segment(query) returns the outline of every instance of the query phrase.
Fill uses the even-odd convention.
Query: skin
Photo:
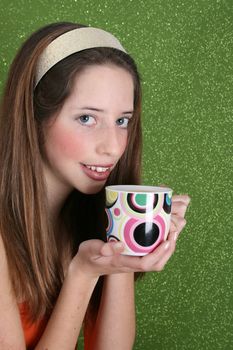
[[[44,165],[45,178],[48,186],[49,198],[51,205],[51,210],[56,209],[57,213],[69,193],[75,188],[84,193],[89,194],[97,193],[104,185],[106,181],[94,181],[86,176],[82,169],[81,164],[96,165],[107,165],[112,164],[112,168],[114,167],[122,155],[125,149],[127,141],[127,126],[128,120],[132,117],[133,107],[133,81],[131,75],[126,71],[120,68],[108,66],[95,66],[84,70],[76,79],[72,93],[67,99],[59,113],[51,118],[44,129],[45,135],[45,147],[46,159]]]
[[[121,255],[123,248],[122,244],[114,242],[105,243],[100,240],[89,240],[82,243],[76,255],[69,263],[64,282],[53,312],[36,349],[74,350],[89,301],[99,276],[105,275],[104,285],[100,308],[96,321],[91,328],[85,330],[89,336],[84,350],[127,350],[132,349],[135,336],[134,272],[161,271],[175,250],[176,242],[179,235],[186,223],[184,216],[190,200],[187,195],[173,196],[171,228],[167,241],[162,243],[153,253],[143,257],[132,257]],[[95,181],[86,176],[80,164],[112,164],[113,168],[124,152],[127,142],[127,121],[132,116],[133,104],[133,83],[132,78],[128,72],[118,67],[105,65],[89,67],[76,78],[74,89],[57,115],[53,116],[45,128],[45,148],[44,173],[48,192],[49,206],[49,212],[52,221],[56,222],[60,208],[71,191],[75,188],[87,194],[97,192],[105,185],[105,181]],[[0,266],[2,273],[2,281],[0,289],[0,347],[5,350],[10,349],[25,350],[23,333],[16,301],[11,291],[9,279],[9,274],[4,249],[0,239]],[[89,114],[90,118],[82,117]]]

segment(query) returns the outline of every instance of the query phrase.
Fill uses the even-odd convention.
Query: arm
[[[45,331],[38,344],[36,350],[44,349],[55,350],[74,350],[76,345],[79,333],[90,297],[98,278],[86,278],[85,275],[77,273],[76,269],[73,268],[73,264],[71,264],[55,307]],[[9,275],[5,251],[0,234],[0,268],[1,272],[0,295],[0,350],[26,350],[26,346],[17,303],[16,298],[12,290]]]
[[[135,315],[134,292],[134,273],[125,273],[123,274],[115,274],[106,276],[105,279],[99,312],[93,330],[89,329],[85,329],[85,349],[89,350],[94,349],[109,350],[107,349],[116,350],[114,349],[128,350],[132,349],[135,337]]]
[[[125,256],[118,254],[124,250],[122,245],[107,243],[97,240],[84,241],[80,246],[79,251],[71,263],[68,274],[64,283],[56,305],[45,331],[35,350],[40,350],[48,348],[50,350],[73,350],[75,346],[85,313],[94,287],[100,275],[106,275],[100,308],[91,338],[87,348],[89,350],[105,350],[114,349],[131,350],[133,345],[135,334],[134,284],[134,271],[159,270],[161,264],[161,260],[165,261],[172,255],[174,247],[174,240],[168,247],[166,243],[161,244],[154,254],[144,258]]]
[[[111,293],[114,287],[114,293],[117,283],[119,292],[123,294],[124,288],[128,287],[127,274],[123,274],[117,277],[117,273],[129,273],[128,276],[135,271],[144,271],[155,270],[159,268],[159,261],[169,258],[174,250],[167,247],[164,241],[155,252],[143,258],[125,256],[118,254],[124,249],[116,244],[105,243],[98,240],[90,240],[82,243],[78,253],[72,261],[70,265],[58,299],[47,326],[35,350],[74,350],[87,307],[93,290],[100,274],[109,275],[105,285],[104,300],[101,307],[102,309],[99,315],[100,324],[96,323],[96,339],[93,338],[93,349],[101,350],[105,349],[104,330],[105,321],[112,317],[110,313],[112,305]],[[0,348],[3,350],[26,350],[22,327],[17,306],[16,300],[12,293],[9,278],[9,274],[6,267],[0,290]],[[117,334],[125,339],[130,344],[134,335],[133,329],[130,337],[126,336],[123,329],[120,325],[122,319],[119,314],[116,316],[116,308],[113,313],[116,318],[118,328],[116,333],[112,334],[113,329],[113,317],[111,321],[111,331],[108,336],[107,343]],[[124,296],[120,303],[123,308],[125,298]],[[1,269],[5,265],[1,263]],[[130,298],[133,304],[133,298]]]
[[[76,345],[82,324],[90,298],[98,278],[89,279],[83,274],[76,271],[71,264],[63,285],[58,299],[47,326],[35,350],[49,349],[50,350],[74,350]]]
[[[132,276],[134,271],[146,271],[159,269],[159,262],[164,256],[167,260],[174,250],[169,249],[165,243],[162,243],[158,249],[154,253],[142,258],[125,256],[118,254],[124,250],[122,245],[107,243],[97,240],[84,241],[80,246],[79,251],[74,258],[70,265],[58,299],[47,326],[35,350],[74,350],[86,310],[93,290],[100,275],[109,275],[106,280],[99,319],[96,325],[96,339],[93,338],[93,348],[99,350],[106,349],[106,345],[115,336],[123,337],[129,347],[133,343],[134,335],[134,325],[127,325],[129,331],[132,335],[126,334],[125,329],[121,325],[122,320],[125,326],[128,321],[134,320],[134,311],[132,312],[134,305]],[[0,344],[2,350],[25,350],[26,348],[16,300],[11,291],[8,271],[6,267],[6,258],[3,264],[0,258],[2,271],[5,269],[0,290]],[[114,307],[114,319],[111,313],[114,301],[113,297],[113,291],[120,294],[119,301],[121,309],[129,306],[129,314],[125,313],[124,316],[130,318],[122,318],[120,313]],[[105,322],[111,319],[110,330],[106,343],[104,338],[105,334]],[[124,292],[126,291],[131,303],[127,303]],[[116,326],[118,327],[115,333]]]
[[[114,244],[93,240],[86,241],[81,244],[78,252],[71,263],[58,299],[48,324],[35,350],[47,349],[52,350],[74,350],[86,310],[93,290],[100,275],[109,275],[106,280],[101,308],[95,330],[94,349],[105,350],[107,342],[117,335],[122,336],[130,347],[134,337],[134,327],[128,329],[131,334],[130,338],[121,325],[123,321],[125,326],[128,318],[134,317],[131,311],[122,318],[121,313],[117,313],[117,308],[113,309],[116,322],[115,327],[113,323],[114,319],[111,313],[114,303],[113,292],[122,296],[119,300],[121,309],[127,307],[131,309],[133,303],[132,285],[127,276],[132,276],[133,272],[160,271],[174,252],[177,236],[185,225],[184,216],[189,200],[186,196],[177,196],[173,202],[173,210],[172,231],[169,235],[167,242],[163,242],[154,252],[141,258],[120,255],[124,248],[119,242]],[[1,273],[0,296],[0,349],[5,350],[25,350],[26,348],[16,300],[11,287],[5,251],[0,236],[0,265]],[[104,323],[110,320],[111,328],[105,345],[106,328]],[[129,294],[132,304],[127,304],[123,288],[129,288]]]
[[[132,349],[135,336],[135,316],[134,293],[134,273],[126,273],[124,274],[107,275],[105,279],[103,291],[100,308],[98,314],[97,320],[91,328],[89,324],[85,329],[85,350],[99,349],[103,350],[108,349],[114,350],[119,349],[125,350]],[[185,213],[190,201],[189,197],[185,195],[181,196],[173,196],[171,230],[168,239],[168,243],[167,247],[158,258],[157,261],[155,260],[154,270],[158,271],[162,270],[167,261],[170,257],[172,252],[175,248],[175,243],[186,222],[184,219]],[[144,266],[145,271],[150,269],[148,262]]]
[[[80,276],[76,295],[77,301],[70,300],[69,309],[74,311],[74,317],[67,320],[71,323],[65,327],[64,318],[68,309],[62,308],[63,303],[68,303],[70,292],[66,294],[63,290],[65,286],[63,286],[60,298],[61,308],[57,318],[53,312],[54,322],[51,326],[51,333],[48,332],[48,338],[54,333],[54,347],[50,349],[70,349],[68,346],[68,339],[71,340],[72,331],[72,327],[77,327],[78,332],[74,335],[73,340],[77,339],[81,325],[92,291],[97,280],[100,275],[106,275],[101,303],[98,315],[94,327],[90,342],[85,349],[90,350],[113,350],[117,349],[126,350],[132,349],[135,335],[134,283],[133,280],[133,273],[137,271],[161,271],[174,252],[178,236],[186,224],[184,217],[186,210],[190,200],[188,196],[173,196],[171,231],[167,241],[162,243],[153,253],[143,257],[132,257],[120,255],[122,251],[123,247],[117,244],[106,243],[96,240],[87,241],[82,243],[79,252],[74,259],[71,265],[74,267],[73,278],[71,274],[70,282],[82,272]],[[84,301],[81,297],[81,309],[78,310],[81,314],[77,315],[77,310],[75,311],[76,302],[80,303],[80,295],[80,283],[83,283]],[[63,342],[64,346],[60,346],[57,336],[57,327],[60,318],[61,325],[59,333],[61,340],[68,338]],[[89,289],[89,295],[86,294]],[[45,336],[47,331],[46,327]]]

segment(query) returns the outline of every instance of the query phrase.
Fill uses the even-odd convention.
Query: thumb
[[[92,240],[87,240],[82,242],[79,247],[79,252],[92,257],[97,257],[101,255],[101,250],[105,243],[102,241],[98,239],[90,239]]]
[[[101,249],[101,253],[102,255],[108,257],[106,256],[111,256],[122,253],[124,250],[124,245],[123,243],[118,241],[119,242],[112,241],[104,244]]]

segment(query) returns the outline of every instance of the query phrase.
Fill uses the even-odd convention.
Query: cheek
[[[57,127],[56,129],[52,130],[51,131],[47,136],[46,145],[47,151],[49,154],[49,156],[63,156],[67,158],[72,158],[76,157],[83,152],[82,151],[82,150],[85,144],[85,139],[81,137],[78,134],[71,130],[66,130],[65,128]]]

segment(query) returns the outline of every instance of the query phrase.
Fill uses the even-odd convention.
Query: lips
[[[113,164],[107,165],[95,165],[81,164],[81,166],[84,172],[87,176],[93,180],[98,181],[103,181],[107,180],[108,176],[109,176],[111,171],[113,167]]]

